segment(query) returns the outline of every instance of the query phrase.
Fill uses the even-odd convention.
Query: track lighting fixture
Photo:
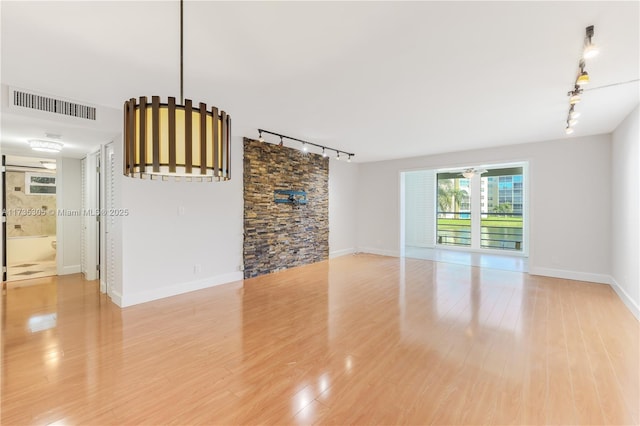
[[[597,46],[592,42],[592,38],[594,34],[594,26],[593,25],[586,27],[586,33],[584,46],[583,59],[591,59],[599,54],[599,50]]]
[[[347,155],[347,162],[351,162],[351,157],[356,155],[354,153],[350,153],[321,145],[307,141],[291,137],[281,134],[262,129],[258,129],[259,135],[258,141],[265,142],[262,136],[263,133],[270,134],[276,136],[280,138],[279,146],[283,146],[283,138],[301,143],[303,152],[309,152],[310,147],[316,147],[322,149],[321,154],[323,158],[328,158],[327,150],[331,150],[336,152],[336,160],[340,160],[340,153]]]
[[[568,96],[570,96],[570,97],[569,101],[571,105],[575,105],[581,101],[581,97],[582,89],[580,89],[576,84],[576,88],[572,91],[568,92]]]
[[[579,112],[574,110],[575,105],[571,105],[570,109],[569,110],[569,116],[568,114],[569,119],[576,119],[580,117],[581,113]]]
[[[586,34],[584,44],[584,51],[582,56],[579,61],[579,67],[573,90],[568,92],[570,108],[567,115],[565,133],[568,135],[574,133],[573,125],[577,124],[577,119],[581,114],[575,110],[575,105],[581,101],[581,95],[583,91],[583,86],[590,83],[590,77],[585,68],[586,64],[585,60],[593,57],[599,52],[592,40],[594,33],[594,25],[590,26],[586,27]]]
[[[581,86],[589,83],[589,75],[585,69],[585,64],[584,60],[580,60],[580,71],[575,84]]]

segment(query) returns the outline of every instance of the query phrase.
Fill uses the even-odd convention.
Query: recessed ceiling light
[[[56,162],[50,161],[41,161],[42,166],[47,169],[52,170],[56,170],[57,166]]]

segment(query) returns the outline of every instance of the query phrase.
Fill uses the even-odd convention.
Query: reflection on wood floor
[[[348,256],[265,276],[121,309],[99,293],[97,283],[84,281],[79,275],[58,277],[35,285],[8,289],[2,299],[2,424],[313,424],[639,424],[639,324],[608,286],[425,260],[358,255]]]

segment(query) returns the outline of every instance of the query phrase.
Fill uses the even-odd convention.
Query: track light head
[[[567,126],[565,129],[565,133],[568,135],[572,134],[573,132],[574,134],[574,129],[572,128],[568,125]]]
[[[325,153],[325,149],[323,146],[322,151],[322,157],[326,158],[327,156],[326,151]]]
[[[586,27],[586,33],[584,50],[583,55],[583,59],[590,59],[598,55],[599,51],[598,47],[592,42],[592,38],[594,34],[594,26],[593,25]]]
[[[589,83],[590,80],[587,71],[582,71],[580,75],[578,77],[576,81],[576,84],[581,86]]]
[[[309,151],[308,150],[307,144],[305,143],[303,143],[303,148],[301,149],[305,152]]]
[[[351,163],[351,155],[348,155],[347,162],[350,163]]]
[[[283,138],[284,137],[280,136],[280,141],[279,146],[283,146]]]
[[[259,136],[258,141],[260,142],[264,142],[264,138],[262,136],[262,130],[259,130]]]

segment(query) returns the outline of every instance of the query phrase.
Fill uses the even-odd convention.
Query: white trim
[[[348,248],[346,249],[336,250],[329,253],[329,258],[332,259],[334,258],[343,256],[353,254],[356,252],[356,248]]]
[[[358,253],[363,253],[374,254],[384,256],[396,257],[400,257],[400,253],[399,250],[391,250],[381,249],[366,247],[358,247],[357,252]]]
[[[244,277],[242,272],[234,272],[193,281],[171,285],[156,289],[143,291],[133,294],[128,294],[120,297],[121,304],[118,306],[126,307],[155,300],[178,295],[198,290],[238,281],[242,281]]]
[[[77,264],[79,265],[74,265],[64,266],[62,270],[58,275],[68,275],[72,274],[81,273],[81,265]]]
[[[108,295],[111,299],[114,304],[121,308],[123,307],[122,302],[122,295],[118,292],[114,290],[108,292]]]
[[[622,286],[620,286],[614,278],[610,275],[610,284],[612,288],[625,305],[638,321],[640,321],[640,306],[636,303],[632,299]]]
[[[603,274],[590,273],[566,270],[536,267],[530,267],[529,274],[574,280],[605,284],[610,284],[611,278],[609,275]]]
[[[502,249],[480,248],[473,248],[469,246],[461,246],[442,244],[436,244],[430,248],[441,250],[447,250],[471,253],[494,255],[507,256],[525,258],[529,257],[524,253],[524,249],[520,251],[514,250]]]

